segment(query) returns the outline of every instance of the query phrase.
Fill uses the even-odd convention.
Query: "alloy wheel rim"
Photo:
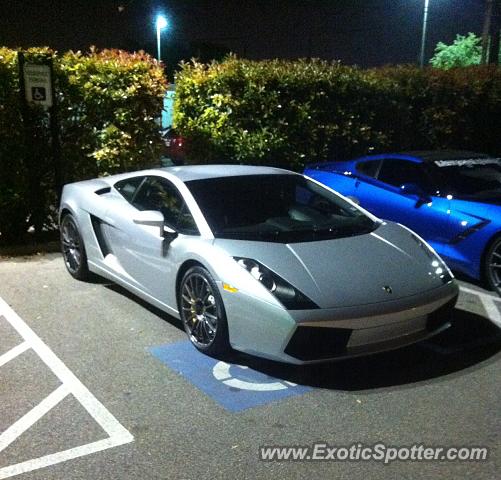
[[[183,319],[191,341],[197,345],[204,347],[210,346],[213,342],[216,335],[218,324],[218,310],[214,293],[207,279],[202,274],[193,273],[184,282],[181,293],[181,305],[183,312]]]
[[[501,242],[500,240],[493,250],[489,260],[489,265],[490,275],[494,286],[499,292],[501,289]]]
[[[71,220],[67,220],[63,223],[62,232],[62,246],[64,259],[67,266],[70,271],[73,272],[77,271],[80,267],[82,255],[80,239],[75,225]]]

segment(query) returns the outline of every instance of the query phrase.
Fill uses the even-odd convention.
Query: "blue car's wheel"
[[[496,291],[501,296],[501,237],[498,237],[490,247],[487,253],[486,258],[486,274],[488,282],[490,287]]]
[[[193,345],[201,351],[210,355],[219,355],[230,349],[229,345],[227,323],[223,302],[216,284],[209,272],[204,268],[196,266],[189,269],[182,278],[179,290],[178,304],[180,309],[180,315],[186,332]]]

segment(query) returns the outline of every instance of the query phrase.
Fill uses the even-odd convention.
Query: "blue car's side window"
[[[372,178],[376,178],[379,172],[381,164],[381,160],[368,160],[362,161],[357,163],[356,168],[357,173],[360,173],[364,175]]]
[[[379,181],[397,188],[401,187],[402,185],[411,183],[419,186],[422,190],[427,192],[431,191],[432,186],[429,178],[422,166],[423,164],[399,159],[385,159],[381,167],[377,177]]]

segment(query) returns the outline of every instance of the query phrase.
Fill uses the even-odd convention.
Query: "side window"
[[[392,186],[399,187],[406,183],[412,183],[416,184],[424,190],[428,191],[430,187],[426,173],[422,167],[422,164],[405,160],[389,159],[384,160],[377,179]]]
[[[140,210],[156,210],[161,212],[164,216],[166,224],[185,234],[199,234],[196,224],[178,189],[170,182],[166,179],[162,177],[151,176],[146,179],[137,193],[132,204]]]
[[[365,161],[357,162],[356,168],[357,172],[370,177],[375,178],[377,175],[381,162],[381,160],[369,160]]]
[[[117,182],[114,186],[117,191],[130,203],[132,203],[135,194],[138,188],[145,177],[132,177],[134,178],[127,179]]]

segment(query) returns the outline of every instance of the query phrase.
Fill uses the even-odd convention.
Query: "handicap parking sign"
[[[229,411],[236,412],[296,395],[300,395],[312,390],[312,388],[298,385],[284,380],[274,378],[243,365],[231,364],[206,356],[195,349],[188,340],[150,348],[151,353],[170,368],[177,372]]]
[[[25,97],[27,102],[36,104],[47,108],[52,107],[53,103],[52,92],[52,74],[50,65],[46,64],[35,64],[28,62],[23,64],[23,72],[25,92]]]

